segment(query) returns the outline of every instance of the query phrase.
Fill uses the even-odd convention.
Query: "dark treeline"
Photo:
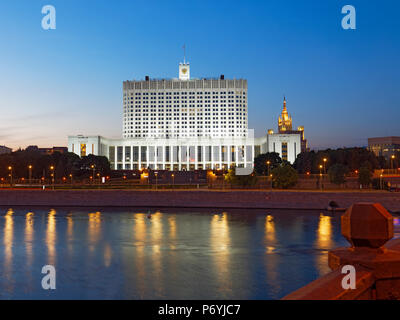
[[[12,167],[13,178],[29,178],[29,171],[28,167],[32,165],[32,179],[39,179],[43,177],[49,178],[52,172],[51,167],[54,167],[55,179],[68,178],[71,173],[74,178],[87,178],[93,174],[92,164],[95,166],[95,175],[107,176],[111,174],[110,163],[106,157],[90,155],[81,158],[77,155],[73,153],[60,153],[56,152],[51,155],[45,155],[36,150],[31,150],[19,150],[13,153],[0,155],[0,178],[8,179],[10,172],[9,167]],[[344,148],[335,150],[331,149],[316,151],[312,151],[299,154],[293,166],[299,174],[305,174],[308,172],[314,174],[320,173],[320,165],[324,164],[323,158],[327,159],[324,168],[327,174],[330,167],[336,165],[343,165],[348,172],[353,172],[362,168],[367,168],[371,171],[377,169],[389,168],[392,164],[383,157],[377,157],[371,152],[365,148]],[[254,162],[256,175],[266,175],[282,165],[288,165],[288,162],[282,160],[277,153],[268,153],[257,156]],[[393,166],[397,168],[399,164],[400,153],[393,162]]]
[[[29,178],[29,166],[32,166],[32,179],[39,179],[43,177],[48,178],[54,170],[55,179],[61,179],[64,177],[68,178],[71,173],[74,178],[87,178],[93,174],[93,169],[92,167],[94,164],[95,174],[99,173],[103,176],[110,174],[110,165],[107,158],[105,157],[91,155],[81,158],[77,155],[73,153],[65,153],[63,154],[56,152],[50,155],[44,155],[38,151],[26,150],[19,150],[9,154],[0,155],[0,177],[3,178],[8,179],[11,172],[10,166],[12,169],[13,178]],[[51,170],[51,166],[55,169]]]
[[[320,172],[320,165],[324,165],[324,158],[326,159],[325,166],[326,173],[331,166],[339,164],[345,166],[351,173],[364,167],[367,167],[371,170],[389,168],[388,161],[383,157],[378,157],[372,152],[364,148],[342,148],[340,149],[330,149],[317,151],[304,152],[299,154],[293,166],[300,174],[313,173],[315,174]]]

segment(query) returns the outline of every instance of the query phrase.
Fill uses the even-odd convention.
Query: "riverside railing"
[[[349,208],[341,218],[341,226],[342,234],[350,243],[350,247],[334,249],[328,253],[328,263],[332,271],[326,275],[291,293],[282,299],[287,300],[369,300],[400,299],[400,239],[391,240],[394,234],[393,216],[379,203],[356,203]],[[352,282],[351,276],[355,276]]]

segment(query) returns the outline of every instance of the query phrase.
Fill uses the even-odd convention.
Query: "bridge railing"
[[[324,276],[291,293],[282,299],[287,300],[370,300],[393,299],[400,300],[400,239],[391,240],[394,234],[393,216],[379,203],[356,203],[351,206],[341,218],[341,225],[342,235],[349,241],[350,246],[333,250],[328,253],[328,264],[332,271]],[[355,275],[352,284],[351,275]]]

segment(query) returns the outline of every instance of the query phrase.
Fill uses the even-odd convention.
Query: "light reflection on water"
[[[3,275],[6,282],[6,289],[11,291],[14,283],[12,275],[13,275],[12,265],[13,261],[13,252],[14,230],[14,222],[13,215],[14,213],[12,209],[9,209],[4,217],[5,221],[4,222],[4,265]]]
[[[328,215],[325,215],[321,213],[319,219],[318,228],[316,232],[317,233],[315,246],[322,250],[322,254],[316,256],[316,265],[320,275],[327,274],[330,270],[328,266],[328,250],[333,247],[332,238],[332,217]]]
[[[216,279],[215,279],[218,292],[225,297],[232,286],[231,283],[232,279],[230,274],[231,268],[230,262],[232,249],[231,247],[231,243],[227,213],[223,211],[220,215],[214,214],[211,219],[209,240],[212,253],[213,263],[213,269],[218,271]]]
[[[19,298],[134,299],[277,299],[329,271],[327,264],[327,250],[347,244],[340,234],[340,216],[301,211],[248,211],[210,212],[195,210],[180,212],[171,210],[155,211],[149,216],[145,211],[127,211],[112,209],[93,210],[79,209],[28,209],[0,209],[0,233],[3,245],[0,252],[0,299]],[[40,284],[42,278],[41,267],[47,264],[55,265],[57,272],[57,289],[53,291],[42,290]]]
[[[56,257],[56,253],[55,248],[57,235],[56,232],[56,217],[55,219],[56,211],[52,208],[48,214],[47,221],[46,238],[46,242],[48,254],[47,264],[54,265],[55,265]]]

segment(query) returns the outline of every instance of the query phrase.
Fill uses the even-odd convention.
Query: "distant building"
[[[272,129],[268,130],[267,134],[263,137],[255,139],[255,155],[270,152],[274,152],[278,153],[282,159],[293,163],[300,152],[304,152],[308,150],[307,141],[304,137],[304,127],[300,126],[297,130],[292,130],[292,118],[288,113],[286,105],[286,100],[284,97],[282,112],[278,119],[278,133],[274,133]]]
[[[387,159],[388,159],[397,152],[400,152],[400,137],[392,136],[388,136],[390,137],[382,137],[368,138],[368,149],[373,152],[376,156],[383,156]]]
[[[26,149],[26,151],[35,151],[39,152],[44,155],[51,155],[55,153],[56,152],[62,153],[66,153],[68,152],[68,148],[66,147],[60,147],[44,148],[40,148],[37,146],[28,146]]]
[[[285,133],[291,131],[292,131],[292,118],[288,113],[286,105],[286,100],[284,97],[283,105],[283,109],[281,115],[278,119],[278,129],[279,133]]]
[[[292,127],[292,118],[288,113],[286,105],[286,99],[284,98],[282,114],[281,115],[278,119],[278,132],[281,134],[300,134],[301,136],[301,152],[304,152],[309,151],[308,145],[304,135],[304,126],[299,126],[298,125],[297,130],[293,130]]]
[[[68,152],[68,147],[53,146],[52,148],[39,148],[40,151],[44,153],[51,154],[55,153],[56,152],[63,154]]]
[[[7,154],[12,152],[12,149],[5,146],[0,146],[0,154]]]

